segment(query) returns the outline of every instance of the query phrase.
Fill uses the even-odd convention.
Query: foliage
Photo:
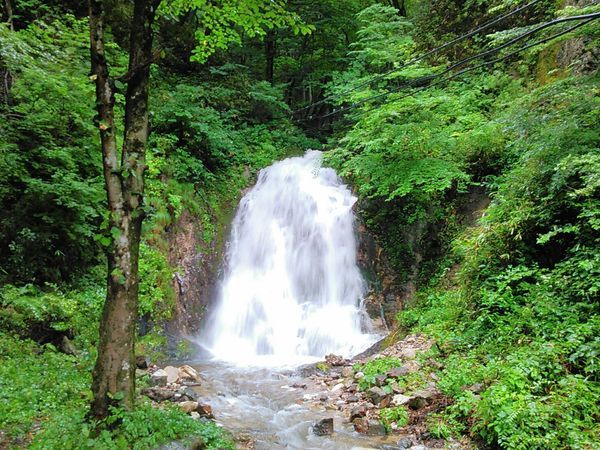
[[[384,426],[387,432],[391,430],[393,425],[398,428],[400,428],[407,425],[409,420],[408,412],[405,406],[398,406],[396,407],[390,407],[381,409],[379,412],[381,422]]]
[[[390,357],[384,357],[375,359],[369,361],[363,365],[358,365],[355,367],[355,371],[360,371],[365,375],[359,381],[359,388],[362,390],[366,390],[375,385],[376,376],[385,374],[389,369],[400,367],[401,363],[398,358]]]

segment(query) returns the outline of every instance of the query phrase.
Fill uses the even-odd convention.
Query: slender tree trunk
[[[90,41],[92,73],[96,83],[96,96],[103,157],[104,174],[113,240],[107,253],[108,266],[107,295],[101,320],[97,362],[94,369],[92,389],[94,397],[90,414],[97,418],[107,417],[109,405],[116,404],[129,408],[133,407],[135,388],[135,357],[134,350],[138,303],[138,268],[139,246],[143,216],[142,201],[144,187],[145,153],[148,134],[148,93],[149,69],[152,58],[152,27],[155,11],[161,0],[135,0],[131,29],[129,69],[127,82],[124,144],[119,162],[114,120],[115,88],[109,73],[104,47],[104,34],[102,0],[89,0],[90,18]]]
[[[266,69],[265,72],[265,79],[271,83],[273,83],[274,79],[274,62],[276,54],[276,32],[273,30],[269,30],[266,35],[264,43],[265,45]]]
[[[14,31],[13,13],[13,9],[12,5],[11,0],[5,0],[5,6],[7,23],[8,23],[11,30],[12,31]]]

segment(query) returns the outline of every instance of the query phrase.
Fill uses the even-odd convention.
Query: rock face
[[[326,418],[321,420],[313,425],[313,433],[318,436],[322,436],[329,435],[333,434],[334,429],[333,418]]]

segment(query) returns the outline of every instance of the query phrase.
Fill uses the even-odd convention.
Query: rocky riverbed
[[[387,450],[441,448],[465,449],[474,447],[470,442],[436,439],[428,433],[427,418],[447,405],[451,401],[438,390],[436,371],[440,369],[438,362],[423,356],[434,343],[420,335],[410,335],[383,350],[349,360],[335,355],[327,355],[325,361],[294,369],[235,368],[212,362],[159,368],[154,366],[147,369],[152,385],[141,392],[156,403],[175,402],[187,413],[199,420],[213,419],[233,432],[241,449],[383,449]],[[367,363],[381,359],[396,358],[402,363],[367,381],[361,369]],[[399,409],[406,412],[397,420],[392,413]]]

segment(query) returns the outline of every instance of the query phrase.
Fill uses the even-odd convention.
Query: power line
[[[585,20],[583,22],[546,38],[536,41],[504,56],[478,65],[467,68],[433,83],[422,86],[410,93],[395,100],[399,100],[408,97],[423,90],[440,84],[450,80],[470,71],[499,62],[534,46],[550,41],[581,27],[594,20],[600,18],[600,13],[591,13],[591,14],[561,18],[548,22],[513,39],[495,48],[460,61],[447,68],[440,73],[412,80],[405,84],[389,91],[366,98],[340,109],[321,116],[315,117],[309,120],[320,120],[355,108],[367,102],[388,96],[401,90],[410,85],[417,86],[442,76],[448,73],[454,69],[474,59],[496,53],[509,45],[513,45],[517,42],[550,26],[569,21],[576,20]]]
[[[382,79],[395,72],[397,72],[445,49],[461,41],[469,38],[509,17],[514,15],[540,2],[542,0],[535,0],[527,4],[517,8],[495,19],[489,21],[469,32],[454,39],[419,56],[412,59],[398,67],[376,76],[357,85],[352,88],[337,94],[333,94],[319,101],[296,110],[292,112],[292,116],[303,111],[325,103],[328,101],[355,91],[360,88]]]

